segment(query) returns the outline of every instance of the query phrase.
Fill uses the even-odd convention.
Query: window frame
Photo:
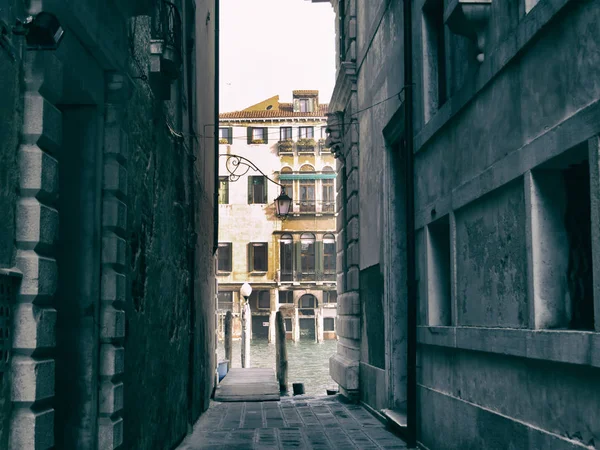
[[[298,127],[298,135],[299,139],[314,139],[314,126],[302,126]],[[307,134],[303,136],[303,131]],[[310,131],[310,133],[307,132]],[[307,135],[310,134],[310,136]]]
[[[249,190],[248,195],[248,204],[267,204],[268,202],[267,180],[266,176],[260,175],[248,175],[248,185]],[[257,200],[256,196],[255,187],[259,185],[253,181],[257,179],[262,179],[262,185],[263,191],[262,198]]]
[[[248,247],[249,253],[249,272],[257,272],[264,273],[268,272],[269,261],[268,248],[268,242],[250,242]],[[256,248],[264,248],[264,266],[260,267],[257,263],[257,254],[255,251]]]
[[[222,273],[232,273],[232,259],[233,261],[232,242],[219,242],[217,252],[217,272]],[[221,248],[228,248],[228,257],[229,255],[228,261],[227,268],[222,268],[220,263],[222,256]]]
[[[284,126],[286,127],[280,127],[280,141],[288,140],[292,140],[293,138],[293,127],[289,126]],[[289,131],[289,137],[285,137],[287,131]],[[285,130],[286,132],[283,131]]]
[[[218,203],[221,204],[229,204],[229,177],[227,176],[220,176],[219,179],[219,188]],[[225,190],[226,194],[222,195],[223,190],[223,186],[226,186]],[[227,197],[223,200],[222,198],[223,196]]]

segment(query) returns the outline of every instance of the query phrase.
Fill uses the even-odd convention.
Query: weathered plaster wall
[[[462,83],[451,85],[451,98],[427,123],[423,115],[417,117],[415,168],[417,184],[415,194],[418,234],[436,219],[450,213],[449,239],[452,267],[448,269],[451,282],[451,327],[422,327],[419,332],[419,384],[420,438],[428,448],[508,448],[576,448],[580,445],[598,446],[598,395],[598,368],[591,355],[574,366],[555,354],[569,347],[569,339],[595,339],[597,333],[557,330],[549,346],[544,336],[526,331],[549,321],[534,321],[542,311],[541,304],[551,307],[544,291],[527,287],[539,283],[540,263],[559,270],[565,257],[545,247],[544,258],[533,271],[530,251],[539,244],[530,240],[549,227],[549,219],[538,215],[539,200],[531,189],[538,173],[528,171],[600,133],[598,125],[588,127],[581,111],[600,100],[598,31],[592,24],[600,20],[600,7],[591,1],[570,1],[558,12],[559,5],[541,2],[525,16],[524,2],[494,2],[489,27],[485,62],[479,66],[455,68],[450,62],[450,80],[462,78]],[[424,287],[420,285],[420,324],[432,324],[433,309],[437,306]],[[524,30],[536,27],[546,24],[519,54],[507,63],[507,42],[524,45]],[[420,238],[417,245],[420,280],[426,279],[427,258],[433,255],[426,239]],[[529,350],[522,358],[502,354],[519,346],[524,339]],[[415,12],[415,42],[420,42],[422,30],[418,6]],[[504,341],[493,330],[514,330],[515,335]],[[456,342],[448,348],[436,347],[447,339]],[[422,61],[415,60],[416,75],[422,73]],[[423,103],[418,95],[417,114],[423,114]],[[552,273],[553,279],[566,279],[567,273]],[[475,353],[467,341],[480,342]],[[476,326],[477,334],[461,335]],[[561,133],[568,122],[570,131]],[[495,69],[499,72],[486,82]]]

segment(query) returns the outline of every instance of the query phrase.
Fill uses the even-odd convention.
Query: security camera
[[[64,30],[56,16],[47,12],[41,12],[36,15],[27,17],[25,20],[17,20],[17,24],[13,29],[13,34],[26,36],[26,46],[27,50],[56,50],[64,34]]]

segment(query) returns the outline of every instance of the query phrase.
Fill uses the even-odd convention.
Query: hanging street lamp
[[[281,188],[281,194],[274,200],[277,216],[283,220],[285,220],[289,214],[293,199],[287,195],[285,186],[275,181],[268,176],[251,161],[245,157],[233,154],[221,154],[219,155],[227,158],[225,166],[229,174],[229,180],[233,182],[237,181],[251,169],[263,175],[268,180]]]

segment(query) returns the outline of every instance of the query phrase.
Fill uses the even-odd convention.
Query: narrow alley
[[[215,449],[263,450],[286,449],[354,449],[365,450],[406,448],[405,442],[387,430],[382,423],[361,406],[343,402],[339,396],[319,397],[305,396],[301,398],[285,397],[279,402],[212,403],[207,411],[196,424],[193,431],[177,449],[182,450]]]

